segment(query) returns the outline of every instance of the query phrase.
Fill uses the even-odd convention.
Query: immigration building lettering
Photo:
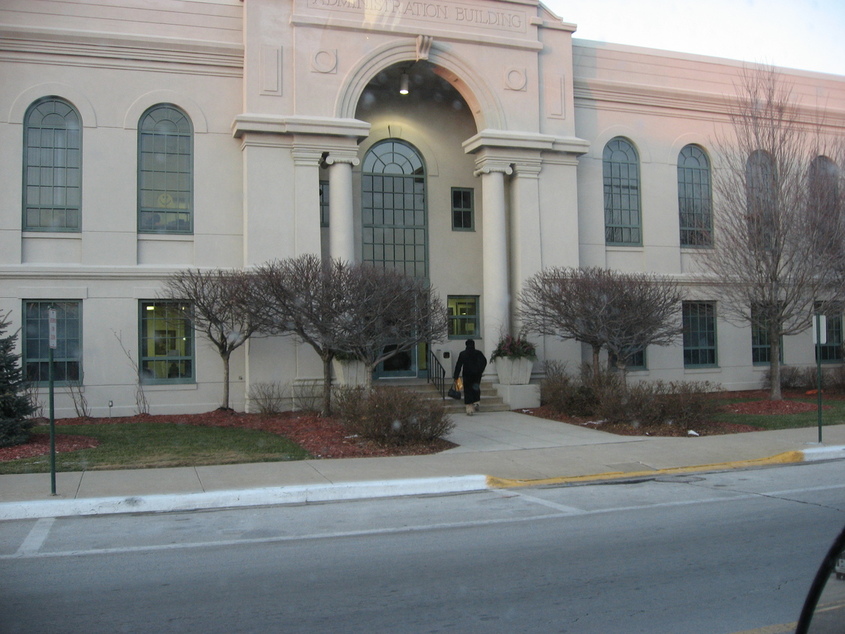
[[[417,20],[516,32],[524,32],[527,19],[525,13],[485,9],[470,5],[447,2],[431,2],[420,0],[307,0],[308,7],[345,13],[359,14],[363,21],[372,22],[384,20],[395,24],[397,20]]]

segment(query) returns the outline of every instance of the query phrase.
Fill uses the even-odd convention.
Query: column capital
[[[325,157],[325,162],[327,165],[342,164],[349,164],[353,166],[359,165],[360,161],[356,153],[345,151],[337,151],[333,150]]]
[[[294,164],[298,166],[308,166],[319,167],[324,153],[314,148],[307,148],[295,147],[290,151],[294,160]]]
[[[525,178],[538,178],[542,168],[542,163],[538,158],[537,160],[527,161],[522,160],[515,162],[512,166],[514,171],[518,177]]]
[[[504,175],[509,175],[513,174],[513,167],[510,162],[503,160],[483,156],[476,159],[476,169],[473,174],[477,176],[494,173],[500,173]]]

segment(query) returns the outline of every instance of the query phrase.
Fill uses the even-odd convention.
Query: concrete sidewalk
[[[823,427],[823,444],[819,444],[817,427],[705,437],[636,437],[620,436],[512,412],[483,412],[472,417],[456,416],[456,428],[448,438],[459,446],[436,455],[386,458],[335,459],[158,469],[57,473],[57,496],[50,496],[50,474],[0,475],[0,520],[100,513],[168,511],[346,499],[465,491],[499,487],[653,475],[665,472],[716,470],[748,465],[824,459],[845,458],[845,424]]]

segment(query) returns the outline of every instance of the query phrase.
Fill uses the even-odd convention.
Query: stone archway
[[[376,49],[355,67],[340,90],[335,107],[336,117],[343,119],[354,119],[366,89],[379,74],[388,70],[418,63],[427,63],[433,72],[451,85],[461,96],[472,112],[477,130],[492,129],[503,129],[505,125],[504,110],[498,100],[477,71],[459,57],[438,47],[437,43],[432,43],[425,54],[421,53],[420,44],[413,42],[395,42]]]

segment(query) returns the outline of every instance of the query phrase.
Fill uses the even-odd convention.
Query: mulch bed
[[[704,436],[763,431],[759,427],[748,425],[714,421],[698,423],[691,427],[674,425],[648,426],[637,426],[621,423],[611,423],[591,421],[587,419],[561,415],[545,407],[521,411],[545,418],[596,429],[620,435],[683,437],[690,436]],[[762,415],[792,414],[809,412],[817,409],[817,404],[811,402],[791,400],[795,398],[815,397],[815,394],[796,392],[784,393],[784,399],[777,401],[769,400],[767,391],[756,390],[734,393],[739,398],[750,398],[754,400],[724,406],[724,411],[741,414]],[[824,399],[841,398],[840,395],[825,395]],[[723,397],[724,393],[719,393],[718,397]]]
[[[141,423],[155,422],[188,425],[248,428],[283,435],[304,448],[316,458],[348,458],[426,455],[440,452],[456,446],[444,439],[426,445],[384,446],[350,435],[336,418],[324,418],[312,413],[287,412],[276,415],[247,414],[218,409],[208,413],[176,415],[141,415],[111,418],[69,418],[56,421],[57,428],[66,425]],[[546,407],[518,410],[523,413],[570,424],[593,428],[620,435],[685,437],[691,435],[706,436],[761,431],[759,427],[713,421],[697,424],[691,429],[684,426],[668,425],[649,427],[612,423],[601,423],[585,419],[562,415]],[[737,395],[759,399],[725,406],[726,411],[744,414],[793,414],[815,410],[817,404],[785,399],[781,401],[768,401],[765,391],[744,392]],[[0,449],[0,462],[49,454],[49,435],[34,433],[29,443]],[[61,453],[96,447],[98,442],[95,438],[56,433],[56,452]],[[791,396],[807,396],[802,393]]]
[[[59,433],[63,425],[121,424],[126,423],[162,423],[222,427],[235,427],[258,430],[281,435],[300,445],[316,458],[350,458],[425,455],[440,452],[456,446],[444,439],[423,445],[383,446],[351,435],[336,418],[324,418],[312,413],[287,412],[276,415],[247,414],[224,410],[215,410],[207,413],[178,415],[139,415],[128,417],[98,418],[72,418],[56,420],[56,453],[96,447],[97,442],[94,438]],[[49,453],[49,434],[33,434],[29,443],[0,449],[0,462],[36,456]],[[47,420],[40,420],[37,424],[47,424]]]
[[[544,418],[625,436],[650,436],[673,437],[702,436],[720,435],[761,431],[761,428],[749,425],[735,424],[713,421],[706,421],[691,427],[672,425],[648,426],[619,423],[613,423],[596,421],[584,418],[562,415],[546,407],[541,407],[519,411]],[[696,434],[689,434],[690,430]]]

